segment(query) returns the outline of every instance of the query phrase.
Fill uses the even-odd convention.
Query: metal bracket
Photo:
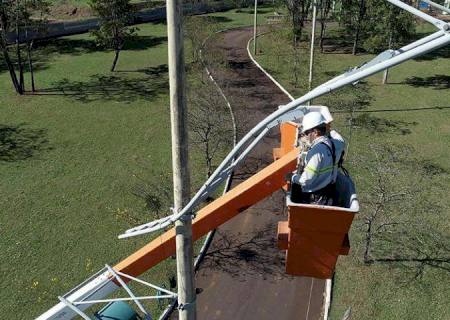
[[[179,310],[183,310],[195,308],[196,304],[196,300],[194,300],[194,302],[182,304],[179,304],[177,308]]]

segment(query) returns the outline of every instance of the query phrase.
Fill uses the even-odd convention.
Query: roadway
[[[276,243],[277,221],[287,220],[283,194],[280,190],[267,199],[251,207],[219,228],[196,277],[196,286],[203,290],[198,296],[197,301],[198,319],[262,319],[319,319],[322,311],[323,294],[325,281],[304,277],[292,277],[284,274],[284,253],[277,249]],[[290,101],[251,61],[247,54],[246,46],[253,33],[251,28],[226,31],[210,41],[208,49],[219,50],[225,54],[229,67],[225,70],[211,70],[213,75],[232,102],[237,121],[238,131],[244,133],[282,104]],[[239,168],[234,177],[233,184],[237,184],[254,172],[272,161],[272,148],[279,144],[278,132],[274,131],[251,153],[243,165]],[[173,312],[172,319],[177,319],[177,313]]]

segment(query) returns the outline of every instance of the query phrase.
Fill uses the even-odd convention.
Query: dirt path
[[[276,248],[277,221],[287,219],[284,210],[283,192],[279,191],[267,199],[251,207],[218,229],[216,235],[205,259],[197,275],[197,287],[204,290],[198,297],[198,319],[204,320],[219,319],[319,319],[322,305],[324,281],[305,277],[289,277],[284,272],[284,254]],[[250,29],[228,31],[210,42],[225,53],[231,68],[225,72],[212,72],[232,102],[236,114],[237,124],[240,132],[246,132],[280,105],[290,101],[260,70],[255,67],[247,55],[246,46],[251,34]],[[263,141],[248,157],[245,164],[238,170],[233,181],[237,184],[261,167],[271,162],[272,149],[279,143],[278,130]],[[177,318],[176,311],[172,317]]]

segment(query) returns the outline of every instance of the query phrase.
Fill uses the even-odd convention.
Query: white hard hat
[[[323,124],[327,123],[323,115],[319,112],[313,111],[315,112],[310,112],[306,114],[303,118],[302,124],[302,128],[301,132],[303,133],[308,130],[312,129],[322,124]]]

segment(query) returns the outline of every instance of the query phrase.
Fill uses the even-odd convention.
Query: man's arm
[[[315,153],[314,153],[306,164],[304,170],[299,179],[299,182],[302,187],[303,191],[308,192],[312,192],[311,187],[319,176],[320,171],[319,166],[321,162],[322,155],[318,152],[317,152]]]
[[[310,186],[314,184],[315,180],[319,177],[319,165],[321,161],[322,156],[319,152],[315,152],[310,158],[307,162],[302,173],[300,174],[295,174],[292,178],[292,183],[296,183],[301,185],[304,192],[312,192]]]

